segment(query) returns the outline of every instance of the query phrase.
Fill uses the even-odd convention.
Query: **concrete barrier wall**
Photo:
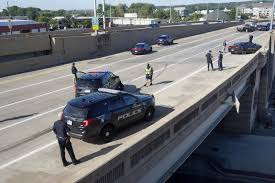
[[[51,50],[50,37],[47,35],[43,36],[38,36],[22,37],[8,38],[4,38],[0,39],[0,56],[12,55],[17,54],[21,54],[25,53],[42,51],[47,50]]]
[[[141,29],[137,30],[132,30],[113,32],[106,34],[100,35],[96,37],[89,34],[82,34],[78,36],[56,36],[50,37],[46,36],[39,36],[21,37],[6,39],[0,39],[0,56],[33,52],[48,50],[50,51],[51,56],[45,55],[45,59],[41,56],[27,59],[26,58],[22,59],[17,58],[16,63],[23,67],[18,67],[13,60],[0,62],[0,70],[4,70],[6,75],[2,74],[1,77],[44,68],[78,60],[88,59],[120,52],[127,50],[135,44],[135,43],[143,41],[147,42],[151,44],[155,43],[158,36],[162,34],[168,34],[172,36],[176,39],[196,35],[237,25],[240,24],[236,22],[234,23],[229,23],[221,24],[223,23],[202,25],[180,26],[166,27]],[[40,64],[35,64],[41,60]],[[47,59],[49,63],[44,63]],[[56,60],[48,60],[50,58],[54,59]],[[8,66],[9,70],[6,69]]]
[[[228,93],[228,91],[232,91],[238,89],[257,68],[259,63],[258,56],[257,54],[250,62],[244,65],[237,71],[226,81],[212,90],[211,92],[204,96],[196,102],[189,106],[178,106],[176,110],[166,116],[152,126],[145,129],[143,134],[136,138],[124,144],[119,148],[112,151],[113,156],[107,159],[107,163],[103,164],[97,169],[81,179],[75,181],[81,183],[100,183],[123,182],[136,182],[151,168],[154,163],[155,159],[154,157],[158,157],[161,152],[166,151],[166,154],[170,152],[172,147],[168,148],[169,144],[180,142],[189,135],[193,133],[196,128],[200,125],[216,110],[224,103],[226,99],[231,98]],[[189,155],[195,149],[188,151]],[[213,130],[217,124],[216,124],[212,126]],[[209,135],[211,129],[207,129]],[[208,134],[204,134],[204,139]],[[200,144],[194,144],[197,146]]]

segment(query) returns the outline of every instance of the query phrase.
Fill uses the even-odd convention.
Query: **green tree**
[[[169,15],[166,13],[168,12],[163,9],[157,9],[154,13],[154,18],[163,19],[169,19]]]
[[[126,4],[119,4],[115,7],[114,11],[114,15],[117,17],[124,17],[124,15],[127,11],[127,7]]]
[[[227,13],[232,20],[234,20],[236,15],[236,8],[235,7],[231,9],[230,12]]]

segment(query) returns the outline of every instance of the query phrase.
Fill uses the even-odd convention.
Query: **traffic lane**
[[[66,81],[65,79],[56,81],[54,86],[50,86],[53,84],[51,83],[46,83],[21,90],[17,92],[11,92],[0,95],[0,100],[4,102],[0,103],[4,106],[9,105],[7,104],[13,103],[37,96],[42,95],[46,93],[50,94],[54,94],[57,90],[62,90],[66,87],[70,86],[72,82],[72,75],[71,78],[66,78]],[[144,67],[142,63],[147,62],[150,60],[150,62],[154,62],[162,58],[166,58],[167,56],[172,55],[176,53],[182,53],[186,51],[190,50],[191,46],[186,48],[179,45],[177,46],[177,50],[169,48],[169,47],[165,49],[171,51],[168,53],[161,54],[161,56],[155,54],[151,54],[142,56],[136,56],[135,59],[124,62],[123,67],[125,68],[121,68],[121,65],[116,65],[116,64],[104,69],[113,71],[117,70],[116,74],[120,74],[120,73],[131,69],[135,67],[130,64],[134,63],[138,63],[137,64],[136,66],[142,66]],[[194,45],[194,47],[199,47],[203,45],[208,44],[208,42],[203,43],[198,45]],[[46,90],[43,88],[45,88],[51,87],[51,90]],[[66,82],[68,82],[68,86],[64,86],[65,85]],[[59,86],[63,86],[63,88],[59,88]],[[43,92],[46,91],[48,92]]]
[[[8,178],[14,177],[21,178],[26,177],[26,174],[24,174],[19,171],[23,167],[28,166],[25,173],[33,173],[37,171],[37,170],[41,172],[45,173],[49,175],[53,172],[59,172],[60,170],[61,164],[59,165],[60,167],[52,165],[50,170],[43,168],[46,166],[41,163],[41,159],[46,158],[49,159],[49,157],[54,158],[56,163],[60,162],[58,154],[58,146],[53,146],[43,151],[38,153],[40,154],[35,154],[31,157],[26,158],[25,160],[9,166],[5,171],[17,172]],[[223,72],[208,72],[203,69],[199,76],[201,83],[195,83],[195,88],[201,88],[201,91],[203,91],[202,88],[206,87],[208,93],[211,87],[215,87],[214,83],[222,81]],[[78,171],[88,168],[88,165],[95,165],[89,167],[89,171],[90,170],[96,167],[94,166],[99,166],[102,162],[96,160],[103,159],[104,161],[104,155],[102,155],[97,158],[94,157],[92,152],[91,157],[95,158],[84,162],[77,166],[73,166],[66,168],[62,169],[59,175],[66,177],[70,177]],[[182,90],[178,94],[186,98],[186,101],[191,101],[192,97],[190,90],[185,86],[184,81],[180,84]],[[75,150],[80,158],[82,154],[77,151],[83,148],[88,146],[85,144],[80,141],[75,141],[74,144]],[[174,91],[179,91],[179,85],[175,85],[176,89],[174,88],[171,93],[171,88],[160,95],[167,99],[167,96],[172,97],[174,96]],[[239,65],[243,59],[231,55],[229,56],[234,58],[224,59],[228,62],[232,61],[233,59],[239,61],[237,65],[237,62],[230,66]],[[206,83],[204,79],[202,82],[202,78],[207,78],[208,82],[209,80],[209,75],[212,79],[210,81],[215,81],[210,88],[206,85],[201,85]],[[32,170],[33,164],[25,163],[30,161],[36,164]],[[185,91],[189,92],[190,96],[189,96],[184,93]],[[48,181],[53,176],[49,176],[46,181]],[[9,175],[10,173],[6,172],[5,176]],[[130,137],[126,139],[128,140],[135,137]],[[52,169],[56,168],[59,170],[55,171]],[[218,75],[212,76],[219,73],[221,77]],[[87,152],[91,151],[90,147]],[[50,164],[47,160],[46,164]],[[10,181],[12,179],[6,179]],[[45,157],[45,153],[47,156]],[[139,133],[135,134],[138,135]]]
[[[34,82],[33,81],[37,79],[39,81],[40,77],[53,78],[57,77],[57,78],[61,77],[62,80],[63,76],[64,75],[56,76],[56,71],[58,74],[62,74],[62,68],[67,68],[69,71],[70,67],[70,64],[67,64],[67,65],[55,67],[56,68],[44,69],[39,71],[35,71],[31,73],[36,77],[30,77],[28,73],[18,75],[18,79],[14,76],[12,76],[0,79],[0,91],[11,89],[22,86],[22,82],[16,82],[21,80],[24,79],[24,86],[29,84],[33,84]],[[233,29],[232,28],[228,28],[228,29],[221,30],[190,37],[184,38],[177,40],[178,43],[185,42],[194,42],[202,40],[205,40],[205,37],[201,35],[205,35],[207,37],[215,35],[215,34],[229,30],[229,31]],[[105,64],[106,61],[110,60],[110,58],[117,59],[117,60],[129,58],[128,54],[119,53],[111,56],[104,57],[102,58],[89,60],[84,63],[82,62],[81,61],[81,65],[85,65],[85,63],[89,63],[93,63],[97,61],[102,62]],[[68,75],[71,73],[67,73]],[[44,75],[47,74],[46,76]]]
[[[40,113],[38,112],[41,111],[41,107],[44,107],[47,108],[45,109],[47,109],[53,104],[49,102],[48,103],[43,101],[40,106],[41,106],[40,108],[36,109],[35,110],[36,113]],[[57,101],[63,100],[61,99],[59,97],[55,99],[51,99],[47,98],[47,101],[52,101],[50,100]],[[64,102],[65,104],[65,101],[69,100],[71,97],[67,97],[69,98],[62,98],[65,100]],[[23,109],[19,109],[17,110],[21,112],[19,112],[18,113],[23,112],[25,108]],[[32,107],[30,106],[31,107],[26,107],[26,109],[28,109]],[[172,58],[174,59],[178,59],[179,61],[179,58]],[[45,106],[45,104],[48,105],[50,106],[46,106],[46,107]],[[40,124],[38,123],[34,124],[36,125]],[[16,136],[15,140],[18,140]],[[40,128],[41,128],[41,126],[37,127]],[[188,70],[192,70],[190,69],[188,68]],[[21,135],[20,138],[22,138]],[[161,83],[164,84],[166,83]],[[44,123],[45,124],[48,122]],[[33,110],[32,112],[34,112]],[[16,113],[18,112],[16,112],[14,112]],[[26,113],[25,111],[24,113]],[[25,138],[27,138],[26,136]],[[200,58],[199,59],[200,61]]]
[[[196,66],[195,64],[194,66],[195,60],[196,62],[201,64],[201,57],[196,57],[192,59],[192,63],[188,63],[183,66],[185,67],[176,67],[174,68],[178,69],[175,73],[175,70],[169,71],[169,72],[174,74],[166,74],[166,77],[162,79],[162,77],[159,78],[160,81],[151,87],[150,86],[150,90],[160,90],[163,86],[164,88],[167,84],[171,83],[177,79],[180,73],[182,74],[183,71],[182,68],[186,69],[184,75],[189,75],[195,69],[201,65]],[[3,144],[6,146],[17,143],[19,141],[27,138],[31,135],[31,136],[37,134],[32,134],[34,132],[30,131],[26,132],[28,133],[21,135],[23,136],[12,138],[9,142],[8,144]],[[38,124],[41,124],[37,122],[34,124],[28,123],[24,124],[24,127],[30,125],[34,128],[34,126],[36,126],[35,128],[37,132],[44,130],[45,126],[41,125]],[[42,119],[39,121],[41,122],[45,125],[45,124],[49,125],[50,128],[52,124],[52,121],[45,121]],[[8,134],[16,134],[16,132],[12,131],[11,133],[10,130],[7,130],[6,133],[7,134],[6,136],[4,135],[5,138],[7,138]],[[146,91],[146,88],[145,88],[141,91],[144,92],[149,92],[151,91]],[[167,79],[167,75],[169,76],[168,80],[164,80]],[[4,139],[3,139],[3,141],[8,141]],[[177,59],[179,58],[175,58],[173,59]],[[204,54],[203,57],[204,59]]]
[[[141,71],[141,74],[144,75],[143,70],[144,70],[143,68],[138,70]],[[172,56],[171,60],[176,60],[179,58],[173,57]],[[131,77],[131,72],[129,76],[129,73],[126,74],[127,78],[125,79],[129,78],[130,75]],[[20,109],[19,111],[24,113],[28,113],[26,112],[24,112],[26,111]],[[25,101],[28,102],[33,106],[32,103],[32,101]],[[15,108],[21,105],[15,105],[17,106],[12,106]],[[133,75],[132,78],[136,78],[136,75]],[[45,104],[43,103],[39,106],[43,106]],[[189,54],[193,55],[192,51],[191,53],[190,51]],[[163,58],[161,62],[164,62],[165,61]],[[26,109],[29,109],[29,107],[26,107]],[[4,112],[3,116],[4,116],[6,112]],[[157,70],[158,70],[158,68],[154,68]],[[36,111],[37,114],[39,111]],[[159,60],[161,60],[160,58]],[[185,60],[187,60],[186,58]],[[69,89],[71,89],[70,87]],[[41,98],[43,98],[42,96]]]

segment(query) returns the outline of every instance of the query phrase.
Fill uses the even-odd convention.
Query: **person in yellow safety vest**
[[[145,67],[145,70],[146,82],[144,86],[147,86],[148,82],[150,83],[149,86],[153,85],[152,84],[153,73],[153,69],[148,62],[146,69]]]

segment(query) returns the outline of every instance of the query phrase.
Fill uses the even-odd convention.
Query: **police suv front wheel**
[[[113,139],[114,134],[115,130],[115,129],[112,125],[108,125],[104,127],[103,128],[101,131],[100,136],[103,141],[107,143],[108,142],[112,141]]]
[[[153,119],[154,113],[155,111],[153,107],[149,107],[146,112],[144,118],[145,121],[151,121]]]

